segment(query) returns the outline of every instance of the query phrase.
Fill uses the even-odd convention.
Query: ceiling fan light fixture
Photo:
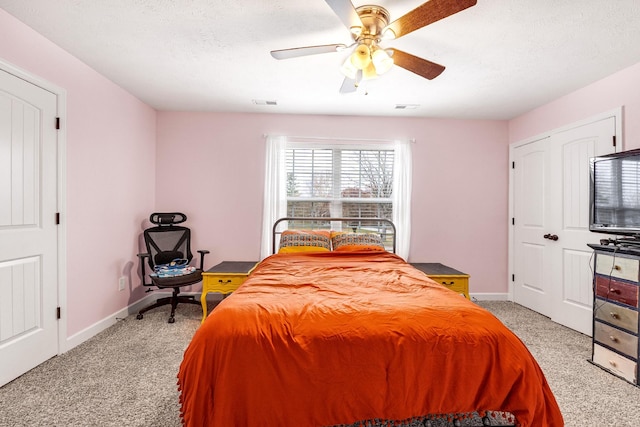
[[[353,63],[350,55],[344,62],[340,69],[340,70],[344,76],[349,78],[351,79],[355,79],[358,71],[358,69]]]
[[[372,80],[378,77],[378,74],[374,65],[371,61],[367,67],[366,67],[362,70],[363,80]]]
[[[364,70],[371,62],[370,50],[368,46],[364,44],[359,44],[350,57],[351,63],[358,69]]]
[[[378,48],[371,54],[372,62],[375,67],[377,74],[381,75],[387,72],[392,68],[394,64],[394,60],[390,57],[384,49],[380,49]]]

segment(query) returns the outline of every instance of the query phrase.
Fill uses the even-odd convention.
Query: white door
[[[514,212],[513,223],[515,235],[514,244],[514,301],[546,316],[550,316],[550,293],[549,284],[545,277],[545,251],[549,240],[542,238],[547,229],[547,216],[545,212],[546,200],[546,188],[548,165],[547,138],[527,144],[514,150],[512,160],[516,166],[513,170],[513,190]]]
[[[602,236],[589,231],[589,161],[591,157],[607,154],[616,151],[612,141],[615,134],[615,119],[611,117],[600,121],[555,134],[549,140],[550,166],[550,180],[549,199],[553,204],[549,210],[551,229],[547,230],[550,234],[559,236],[557,241],[551,240],[548,246],[548,265],[552,287],[552,320],[590,336],[592,335],[592,311],[593,299],[591,258],[593,253],[586,243],[597,243]]]
[[[57,202],[57,174],[56,95],[10,74],[0,70],[0,361],[0,386],[10,381],[58,353],[58,329],[56,312],[58,292],[57,228],[55,219]]]
[[[513,301],[547,316],[559,323],[588,335],[592,334],[592,276],[590,264],[591,252],[586,243],[598,242],[599,237],[588,230],[589,220],[589,159],[594,156],[614,152],[615,118],[609,117],[517,147],[512,152],[512,159],[515,164],[512,177],[513,231]]]

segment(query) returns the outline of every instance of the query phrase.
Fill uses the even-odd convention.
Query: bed
[[[562,414],[540,368],[523,343],[488,311],[433,281],[392,252],[375,248],[375,241],[351,239],[349,249],[315,247],[310,240],[326,231],[274,231],[274,239],[280,238],[280,250],[259,263],[245,282],[211,312],[186,349],[178,375],[182,421],[185,426],[296,426],[394,426],[487,425],[563,426]],[[382,246],[389,243],[389,229],[367,227],[365,234],[354,228],[355,233],[341,231],[335,236],[381,234]],[[299,246],[281,243],[290,234]]]

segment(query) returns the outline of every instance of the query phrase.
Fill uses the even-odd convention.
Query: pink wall
[[[624,131],[627,149],[640,147],[640,63],[510,121],[491,121],[254,114],[156,112],[141,102],[0,9],[0,58],[67,90],[67,290],[67,333],[72,336],[144,296],[137,277],[137,239],[150,212],[157,210],[184,210],[195,231],[195,247],[210,249],[207,267],[225,259],[252,260],[259,254],[264,164],[264,134],[366,138],[414,138],[412,237],[410,261],[440,261],[471,274],[471,293],[506,293],[507,259],[508,143],[518,141],[624,105]],[[117,277],[132,274],[132,290],[117,292]]]
[[[156,112],[87,66],[0,9],[0,58],[67,91],[66,150],[67,208],[63,215],[66,219],[67,235],[67,306],[63,316],[67,323],[67,335],[71,336],[111,315],[142,296],[141,289],[128,289],[123,292],[118,291],[118,277],[129,274],[132,267],[133,284],[137,286],[139,281],[136,276],[138,247],[136,236],[140,234],[143,222],[155,205],[155,164]]]
[[[442,262],[471,274],[471,293],[507,293],[508,167],[507,143],[522,140],[624,105],[625,150],[640,147],[640,79],[640,63],[508,122],[492,121],[375,118],[358,117],[159,112],[158,117],[158,181],[157,205],[159,209],[186,209],[192,220],[191,225],[197,230],[196,244],[212,251],[207,262],[208,267],[223,259],[252,260],[258,258],[264,170],[264,133],[307,136],[369,138],[415,138],[414,146],[411,261]],[[186,177],[196,192],[186,191],[179,177]],[[178,158],[187,152],[190,158]]]
[[[178,113],[158,113],[0,9],[0,58],[64,89],[67,93],[66,188],[67,298],[66,317],[68,337],[75,335],[144,296],[137,274],[138,238],[151,211],[181,209],[188,214],[195,233],[195,247],[211,249],[207,263],[208,267],[224,259],[250,260],[258,258],[264,170],[264,137],[265,133],[368,138],[415,138],[414,161],[413,225],[411,260],[444,262],[472,275],[471,292],[506,292],[506,234],[507,122],[349,117]],[[116,291],[119,276],[130,276],[131,282],[126,292]],[[493,254],[488,264],[486,253]]]
[[[517,142],[564,126],[614,109],[623,106],[623,127],[624,149],[640,148],[640,62],[603,79],[520,116],[509,122],[509,142]]]
[[[354,138],[414,138],[417,142],[412,145],[413,163],[412,228],[410,261],[441,262],[471,274],[471,293],[507,293],[507,184],[508,176],[507,123],[502,121],[487,121],[291,115],[158,112],[157,166],[158,170],[156,204],[158,210],[183,210],[188,215],[197,248],[210,250],[206,264],[207,268],[222,260],[255,260],[259,259],[263,188],[265,134]]]

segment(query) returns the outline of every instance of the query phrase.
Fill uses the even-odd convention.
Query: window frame
[[[386,203],[391,204],[391,213],[386,219],[393,220],[394,200],[393,194],[394,188],[393,179],[395,175],[395,152],[394,147],[387,144],[343,143],[331,142],[332,143],[288,141],[285,151],[285,163],[287,182],[289,181],[289,150],[332,150],[331,196],[292,196],[286,195],[288,217],[296,216],[289,209],[289,202],[316,202],[329,203],[329,217],[346,217],[343,213],[343,203],[381,204]],[[343,181],[346,176],[342,169],[342,153],[346,151],[361,151],[386,152],[391,158],[391,166],[389,170],[385,170],[385,174],[390,174],[392,182],[389,197],[345,197],[340,194],[346,189],[342,187]],[[361,173],[362,162],[358,163]],[[335,152],[340,153],[337,157]]]

